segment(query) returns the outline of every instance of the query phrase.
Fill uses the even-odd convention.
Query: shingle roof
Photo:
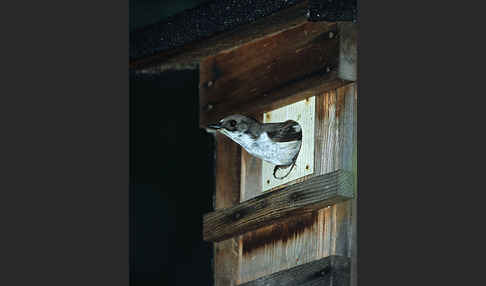
[[[180,47],[186,44],[204,39],[222,32],[228,31],[242,25],[250,23],[292,6],[298,3],[304,2],[304,0],[215,0],[203,4],[195,8],[186,10],[164,21],[136,30],[130,34],[130,60],[144,58],[168,50]],[[309,9],[307,15],[309,21],[356,21],[356,0],[321,0],[308,0]]]

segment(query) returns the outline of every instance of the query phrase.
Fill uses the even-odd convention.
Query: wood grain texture
[[[217,210],[227,208],[238,204],[240,200],[240,194],[239,190],[241,175],[240,177],[241,169],[241,147],[223,134],[216,133],[216,163],[215,167],[216,177],[215,188],[216,186],[214,208]]]
[[[250,236],[259,241],[261,245],[257,250],[243,255],[241,259],[239,268],[240,282],[247,282],[269,274],[334,254],[349,256],[353,250],[352,245],[352,226],[350,222],[354,217],[351,202],[346,201],[316,211],[314,217],[316,221],[301,232],[289,228],[288,233],[297,233],[297,235],[282,236],[281,240],[270,239],[266,233],[272,233],[272,226],[261,228],[243,235],[242,248],[247,242],[245,237]],[[356,103],[355,84],[349,83],[337,89],[321,93],[316,97],[315,144],[315,174],[287,183],[284,188],[339,169],[352,169],[353,142],[356,142]],[[252,188],[253,184],[249,182],[245,184],[245,180],[259,178],[262,174],[256,163],[248,164],[251,160],[242,151],[242,170],[246,170],[244,177],[242,173],[242,186],[240,198],[242,202],[258,196],[262,194]],[[299,216],[295,218],[307,222],[307,217]],[[286,190],[281,188],[274,188],[274,192],[281,192]],[[300,253],[294,258],[287,253]]]
[[[222,52],[216,55],[205,58],[200,65],[200,122],[201,126],[218,121],[223,117],[232,113],[243,106],[247,106],[259,104],[258,100],[267,96],[270,91],[280,88],[294,81],[299,80],[318,72],[326,71],[327,67],[336,68],[338,59],[338,48],[337,27],[336,23],[316,22],[306,22],[289,29],[246,44],[237,48]]]
[[[358,274],[357,251],[358,246],[357,241],[357,230],[358,230],[357,226],[358,220],[357,221],[358,214],[357,212],[358,208],[357,204],[358,198],[358,172],[357,151],[358,153],[357,144],[357,111],[355,108],[354,112],[353,135],[353,161],[352,166],[354,181],[354,192],[355,196],[352,200],[352,207],[351,230],[351,249],[350,253],[351,257],[351,278],[350,282],[352,286],[357,286]],[[351,92],[354,94],[355,105],[357,102],[357,88],[355,83]]]
[[[340,78],[355,81],[357,78],[357,59],[358,31],[357,24],[352,22],[341,22],[338,24],[338,28],[340,36],[340,44],[338,72]]]
[[[316,172],[321,174],[340,169],[346,170],[352,172],[352,165],[353,143],[355,139],[355,121],[356,111],[355,84],[352,83],[343,87],[326,93],[318,99],[316,114],[318,114],[316,128],[315,132],[317,153],[321,155],[316,162]],[[321,211],[319,224],[325,224],[325,220],[331,220],[327,225],[331,227],[331,240],[322,239],[322,246],[323,252],[338,255],[345,255],[349,256],[351,252],[351,234],[352,226],[351,221],[353,216],[352,211],[352,202],[348,201],[339,203],[331,207],[330,213],[326,210],[319,210]],[[322,236],[328,236],[324,232]]]
[[[240,264],[240,274],[239,281],[243,283],[263,276],[299,265],[310,262],[316,259],[316,255],[319,244],[319,236],[316,228],[318,227],[317,221],[316,212],[312,212],[303,215],[295,216],[277,223],[246,233],[242,237],[242,258]]]
[[[240,183],[240,168],[241,148],[225,136],[221,134],[216,134],[216,162],[215,166],[216,178],[215,187],[216,185],[214,205],[215,210],[219,210],[231,207],[239,203],[240,197],[239,187]],[[223,241],[214,243],[214,280],[215,286],[219,286],[236,285],[239,275],[239,240],[234,238]]]
[[[352,179],[347,171],[338,170],[327,174],[312,178],[304,182],[290,186],[281,191],[271,192],[229,208],[221,209],[205,215],[203,221],[203,238],[208,241],[220,241],[276,222],[279,220],[314,211],[327,206],[352,198],[353,194]]]
[[[222,51],[235,48],[260,38],[282,31],[289,29],[303,23],[307,22],[306,13],[308,6],[307,1],[304,2],[249,24],[241,26],[231,31],[225,32],[207,39],[189,44],[183,47],[159,53],[159,54],[130,62],[130,68],[137,69],[142,73],[158,73],[170,69],[196,69],[203,58],[216,54]]]
[[[349,286],[349,279],[350,265],[349,258],[341,256],[329,256],[324,258],[275,273],[269,275],[247,283],[239,284],[242,286],[310,286],[324,285],[335,286]]]

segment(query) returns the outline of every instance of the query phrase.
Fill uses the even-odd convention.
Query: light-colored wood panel
[[[264,161],[262,161],[262,192],[269,190],[313,173],[314,171],[314,137],[315,115],[315,97],[314,96],[303,100],[263,114],[263,123],[270,123],[283,122],[289,120],[293,120],[299,123],[302,129],[302,135],[303,133],[301,148],[296,161],[295,165],[291,170],[287,177],[283,179],[278,179],[274,178],[273,173],[275,165]],[[282,174],[285,174],[288,170],[282,170]]]

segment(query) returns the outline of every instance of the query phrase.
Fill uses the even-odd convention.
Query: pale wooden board
[[[276,187],[295,180],[304,176],[312,174],[314,171],[314,137],[315,115],[315,96],[313,96],[304,100],[264,113],[264,123],[268,123],[283,122],[287,120],[293,120],[299,123],[302,128],[302,145],[295,166],[287,177],[281,180],[274,178],[273,173],[275,165],[262,160],[262,191],[266,191]],[[287,170],[283,170],[284,174]]]

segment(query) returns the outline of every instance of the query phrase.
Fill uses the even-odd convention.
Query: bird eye
[[[230,122],[230,126],[233,127],[235,127],[237,123],[235,120],[231,120]]]

